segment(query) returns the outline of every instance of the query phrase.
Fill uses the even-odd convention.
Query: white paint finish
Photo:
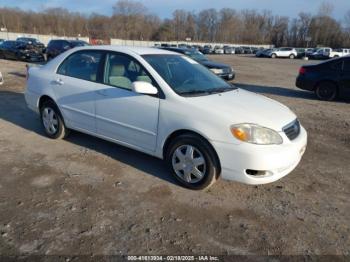
[[[209,141],[217,153],[222,167],[222,178],[239,181],[250,184],[261,184],[275,181],[292,171],[301,159],[303,149],[306,145],[307,136],[304,128],[297,139],[290,141],[281,130],[296,118],[295,114],[286,107],[277,102],[265,97],[239,89],[224,93],[195,97],[183,97],[176,94],[157,73],[140,55],[145,54],[176,54],[168,51],[152,48],[145,48],[106,46],[76,48],[66,52],[59,56],[43,67],[31,68],[26,93],[26,100],[29,107],[37,112],[38,100],[41,95],[48,95],[57,103],[62,112],[68,127],[162,158],[164,144],[169,135],[178,130],[188,130],[198,133]],[[56,70],[59,64],[71,53],[84,49],[103,50],[108,50],[130,55],[140,62],[154,78],[165,95],[164,99],[141,94],[128,90],[117,88],[102,84],[60,76],[64,84],[52,85],[51,81],[57,79]],[[230,131],[230,126],[238,123],[254,123],[275,130],[282,136],[284,142],[280,145],[256,145],[245,143],[234,138]],[[260,178],[253,178],[245,173],[245,169],[265,170],[270,175]]]

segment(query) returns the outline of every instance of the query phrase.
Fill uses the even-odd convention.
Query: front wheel
[[[276,54],[272,54],[271,57],[271,58],[275,59],[273,58],[277,58],[277,55]]]
[[[68,134],[68,130],[65,126],[63,119],[55,103],[51,101],[47,101],[45,102],[44,102],[40,109],[41,120],[46,134],[49,138],[56,139],[60,139],[65,138]]]
[[[294,59],[295,57],[294,53],[293,55],[292,53],[289,57],[290,59]]]
[[[174,139],[169,146],[167,151],[166,158],[167,163],[177,181],[185,187],[195,190],[199,190],[208,188],[213,184],[214,184],[219,174],[219,164],[215,152],[207,141],[198,136],[190,134],[185,134]]]
[[[315,93],[317,97],[321,100],[330,101],[334,100],[337,96],[337,86],[334,84],[330,82],[321,82],[316,88]]]

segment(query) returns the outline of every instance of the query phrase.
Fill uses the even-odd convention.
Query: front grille
[[[295,140],[293,139],[297,138],[300,133],[300,124],[298,120],[299,119],[294,120],[294,121],[287,125],[282,129],[286,135],[290,140]]]

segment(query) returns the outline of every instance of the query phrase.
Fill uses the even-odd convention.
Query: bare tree
[[[224,8],[220,10],[212,9],[206,9],[196,13],[179,9],[174,11],[171,19],[161,19],[156,15],[149,13],[146,7],[140,2],[129,0],[118,0],[113,7],[113,16],[107,16],[94,13],[88,16],[77,12],[71,12],[63,8],[50,8],[40,12],[24,11],[18,8],[0,8],[0,26],[14,32],[28,33],[49,34],[67,36],[75,36],[79,35],[105,39],[112,38],[118,38],[136,40],[146,40],[169,41],[174,40],[183,41],[188,37],[196,41],[253,44],[273,44],[277,46],[288,45],[299,47],[306,46],[306,37],[311,37],[310,46],[320,45],[334,47],[350,47],[350,9],[346,14],[341,24],[332,17],[333,5],[328,2],[322,2],[316,15],[302,12],[295,18],[291,19],[281,16],[274,16],[271,11],[266,10],[261,12],[254,10],[245,10],[239,11],[229,8]]]

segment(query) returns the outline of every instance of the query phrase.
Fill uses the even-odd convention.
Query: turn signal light
[[[239,128],[231,128],[231,131],[234,136],[238,139],[242,141],[247,141],[247,136],[246,132],[243,132],[245,131]]]

